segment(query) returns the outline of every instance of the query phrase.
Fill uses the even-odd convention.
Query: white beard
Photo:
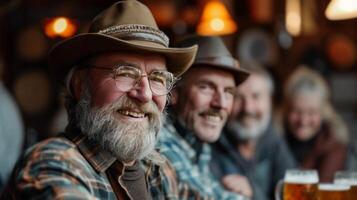
[[[230,132],[235,134],[234,135],[234,136],[241,140],[255,140],[259,138],[266,130],[268,127],[270,119],[269,117],[265,117],[256,123],[254,126],[248,127],[239,122],[237,119],[231,120],[227,123],[227,127]]]
[[[142,106],[138,105],[124,95],[119,98],[116,102],[100,108],[91,108],[89,90],[87,89],[82,96],[76,107],[76,118],[82,132],[90,138],[99,143],[103,148],[109,152],[120,161],[125,162],[133,161],[139,159],[141,159],[151,154],[154,150],[156,140],[156,136],[162,124],[162,120],[163,116],[156,106],[152,101]],[[135,108],[145,113],[148,113],[148,120],[145,122],[123,122],[116,118],[117,111],[122,108]]]

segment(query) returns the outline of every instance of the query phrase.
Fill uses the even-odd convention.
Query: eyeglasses
[[[115,80],[116,86],[119,91],[125,92],[129,91],[138,84],[142,77],[148,77],[150,88],[152,92],[155,96],[160,96],[167,95],[171,90],[173,86],[177,79],[175,78],[173,74],[167,71],[155,70],[148,74],[142,74],[141,70],[135,67],[123,65],[113,69],[104,67],[94,66],[92,67],[96,69],[107,70],[112,71],[113,79]]]

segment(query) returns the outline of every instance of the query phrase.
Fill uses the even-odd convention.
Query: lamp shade
[[[357,1],[355,0],[331,0],[331,2],[329,3],[325,12],[326,17],[330,20],[340,20],[356,18],[357,16]]]
[[[218,0],[210,0],[204,7],[203,12],[199,23],[197,27],[197,32],[199,35],[208,36],[212,36],[229,34],[233,33],[237,30],[237,26],[234,20],[233,20],[224,4]]]

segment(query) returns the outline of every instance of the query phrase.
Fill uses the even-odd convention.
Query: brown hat
[[[200,36],[196,35],[187,38],[178,44],[179,47],[184,47],[196,44],[199,46],[197,54],[193,63],[193,66],[201,66],[203,65],[229,71],[234,75],[235,81],[237,85],[244,81],[249,75],[247,71],[242,69],[239,65],[237,60],[233,57],[224,44],[221,38],[217,36]]]
[[[115,51],[132,51],[140,53],[158,53],[166,57],[168,71],[172,72],[174,75],[179,76],[189,68],[193,61],[197,50],[197,46],[192,46],[185,48],[169,48],[169,39],[163,32],[159,30],[150,10],[143,4],[135,0],[126,0],[117,2],[94,18],[90,26],[88,33],[83,33],[61,42],[54,47],[50,52],[49,57],[49,62],[60,81],[63,81],[65,77],[71,68],[82,59],[86,57],[106,52]]]

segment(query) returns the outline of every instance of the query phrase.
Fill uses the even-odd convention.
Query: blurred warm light
[[[55,33],[60,34],[65,31],[68,26],[67,20],[64,18],[60,18],[56,20],[55,20],[53,25],[53,29]]]
[[[287,0],[286,3],[286,13],[285,22],[286,28],[289,33],[294,36],[296,36],[300,35],[301,31],[301,18],[302,20],[301,13],[301,9],[300,0]]]
[[[255,22],[262,23],[271,23],[273,20],[274,15],[275,11],[275,5],[274,7],[275,1],[276,0],[250,0],[248,1],[249,7],[249,12],[251,17]]]
[[[213,35],[222,35],[234,33],[237,29],[237,26],[235,22],[230,15],[223,3],[218,0],[210,0],[205,6],[203,10],[203,13],[197,28],[197,33],[200,35],[206,35],[204,36]]]
[[[156,2],[158,1],[153,1],[150,3],[148,5],[153,14],[154,17],[159,26],[163,27],[167,27],[171,26],[177,17],[176,15],[177,15],[175,4],[173,1],[169,1],[165,0],[166,1],[162,1]]]
[[[219,32],[217,31],[222,31],[224,28],[224,22],[223,20],[218,18],[215,18],[210,21],[210,26],[213,30]]]
[[[57,18],[50,19],[45,25],[45,33],[48,37],[52,38],[59,37],[66,38],[70,37],[76,33],[77,28],[74,22],[71,20],[65,17],[55,17]]]
[[[330,36],[328,40],[327,41],[327,45],[326,52],[328,57],[333,65],[332,66],[339,69],[348,69],[353,67],[357,60],[357,48],[353,41],[353,39],[344,35],[340,34],[335,34],[337,35]]]
[[[326,17],[330,20],[341,20],[355,18],[357,17],[357,0],[331,0],[331,2],[329,3],[325,12]]]

